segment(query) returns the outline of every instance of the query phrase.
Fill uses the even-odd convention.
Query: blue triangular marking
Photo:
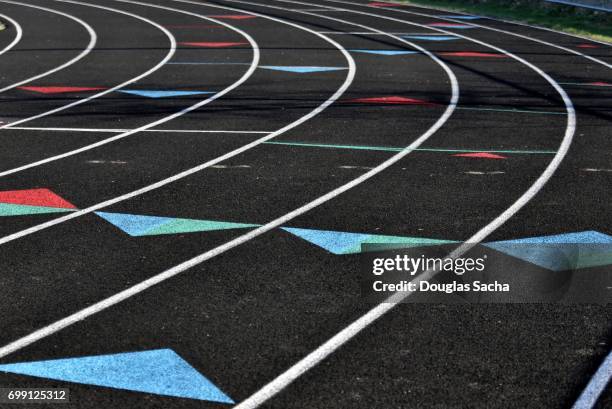
[[[215,92],[203,91],[193,91],[171,90],[124,90],[126,89],[117,91],[119,92],[141,96],[152,98],[159,98],[181,96],[185,96],[207,94],[212,94]]]
[[[474,20],[482,18],[480,16],[462,15],[440,15],[435,17],[442,18],[454,19],[467,20]]]
[[[510,240],[487,243],[487,245],[506,243],[511,244],[612,244],[612,236],[607,235],[596,231],[585,231],[581,232],[567,233],[555,235],[522,238]]]
[[[153,228],[158,227],[175,219],[172,218],[152,216],[138,215],[119,213],[95,212],[95,213],[131,236],[138,236],[143,234]]]
[[[612,236],[594,231],[578,232],[546,236],[532,237],[503,241],[484,243],[485,246],[553,271],[561,271],[576,267],[580,267],[580,256],[585,250],[585,248],[595,252],[602,252],[602,244],[612,244]]]
[[[323,72],[343,70],[348,69],[344,67],[332,67],[310,66],[260,66],[260,68],[271,70],[284,71],[289,72],[302,73]]]
[[[5,372],[77,383],[169,396],[202,400],[233,404],[233,400],[191,366],[172,350],[168,349],[155,350],[73,358],[51,360],[0,365],[0,372]]]
[[[369,234],[351,233],[343,232],[307,229],[283,227],[282,229],[301,238],[327,250],[335,254],[342,254],[346,250],[360,244],[372,236]]]
[[[410,35],[408,36],[402,36],[402,38],[407,39],[412,39],[430,41],[446,41],[455,40],[459,38],[454,36],[450,36],[420,35]]]
[[[399,55],[418,54],[418,52],[416,51],[412,51],[390,50],[374,50],[358,49],[350,50],[350,51],[355,52],[373,54],[384,55],[388,56]]]

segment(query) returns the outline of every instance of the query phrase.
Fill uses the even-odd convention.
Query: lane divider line
[[[170,44],[168,52],[157,64],[148,70],[130,79],[96,94],[90,96],[59,107],[40,114],[35,115],[9,123],[0,127],[0,129],[13,127],[33,120],[42,118],[65,110],[88,102],[103,96],[140,80],[150,75],[158,70],[174,56],[176,49],[176,41],[173,35],[165,28],[153,21],[144,17],[131,13],[113,8],[83,2],[66,0],[53,0],[59,2],[91,7],[125,15],[142,21],[153,26],[164,33],[168,39]]]
[[[529,67],[545,79],[561,96],[567,111],[567,126],[561,143],[557,152],[544,171],[529,188],[509,207],[492,221],[473,235],[448,256],[459,257],[479,243],[513,216],[535,197],[554,174],[569,151],[576,129],[576,116],[573,103],[565,91],[556,81],[540,68],[518,56],[490,44],[463,35],[453,34],[505,54]],[[327,341],[237,405],[234,409],[252,409],[257,408],[292,383],[303,374],[325,359],[343,345],[356,336],[363,330],[388,312],[398,303],[407,297],[412,293],[397,293],[375,307],[343,329]],[[276,226],[277,221],[285,222],[334,197],[326,195],[327,199],[322,202],[316,200],[301,208],[212,250],[211,250],[161,274],[176,274],[177,269],[187,269],[228,250],[265,232],[266,226]],[[363,182],[402,158],[422,143],[417,140],[404,151],[397,154],[382,164],[361,176]],[[376,14],[344,9],[346,12],[414,25],[413,23]],[[438,272],[432,271],[415,278],[413,281],[428,280]],[[283,3],[315,6],[311,3],[283,0],[277,0]],[[352,183],[340,187],[338,194],[344,193],[342,188]],[[244,3],[236,0],[227,0],[233,3]],[[441,32],[445,30],[433,27]],[[333,1],[337,3],[346,3],[341,1]]]
[[[224,26],[236,32],[244,37],[249,43],[253,50],[253,60],[248,70],[236,81],[227,87],[215,94],[209,97],[170,115],[164,117],[140,127],[82,147],[8,170],[0,171],[0,177],[2,177],[19,172],[81,153],[110,143],[127,137],[143,130],[149,129],[170,121],[186,114],[212,102],[220,98],[241,85],[254,73],[256,68],[259,63],[260,51],[258,45],[249,34],[225,22],[220,21],[201,15],[197,15],[183,11],[176,12],[192,15]],[[115,1],[152,7],[161,7],[155,5],[133,1],[123,0],[112,0]],[[172,54],[177,44],[172,36]],[[54,0],[73,3],[80,3],[72,0]],[[170,53],[168,59],[173,55]],[[165,28],[164,32],[169,33]]]
[[[89,41],[86,47],[76,56],[60,65],[42,73],[4,87],[0,89],[0,93],[34,81],[64,69],[74,64],[89,54],[94,49],[97,42],[97,35],[94,29],[84,21],[74,16],[60,11],[45,7],[28,4],[10,0],[0,0],[1,3],[12,4],[42,10],[51,13],[59,15],[74,21],[85,29],[89,35]]]
[[[21,40],[23,35],[23,31],[21,25],[17,21],[10,17],[5,14],[0,14],[0,17],[7,21],[14,27],[16,32],[15,36],[11,42],[4,48],[0,52],[0,56],[15,47]]]

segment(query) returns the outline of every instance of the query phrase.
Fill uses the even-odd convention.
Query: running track
[[[471,19],[434,10],[358,0],[214,0],[0,0],[0,18],[8,27],[0,33],[0,139],[0,256],[4,264],[0,278],[0,387],[71,388],[72,408],[170,408],[221,407],[258,408],[612,408],[612,391],[604,386],[611,374],[612,308],[600,305],[466,305],[400,304],[392,308],[363,303],[359,285],[360,254],[338,255],[299,238],[280,227],[478,242],[591,231],[612,235],[610,130],[612,117],[612,46],[550,31],[483,18]],[[71,376],[49,363],[17,368],[9,364],[96,356],[109,357],[67,361]],[[179,362],[192,370],[180,381],[171,377]],[[188,222],[133,215],[198,220]]]

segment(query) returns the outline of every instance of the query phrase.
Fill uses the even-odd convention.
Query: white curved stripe
[[[372,309],[338,333],[242,402],[234,407],[238,409],[253,409],[258,407],[274,396],[306,372],[326,358],[339,348],[393,308],[396,304],[408,297],[412,293],[397,293]],[[542,70],[529,62],[498,47],[465,36],[451,33],[496,50],[509,56],[529,67],[549,82],[562,97],[568,114],[568,121],[565,134],[558,150],[553,159],[544,171],[525,193],[520,197],[504,212],[476,233],[448,256],[458,257],[480,242],[515,214],[535,196],[552,176],[566,155],[572,142],[575,131],[575,112],[572,102],[567,94],[559,84]],[[406,149],[362,176],[364,180],[378,173],[399,160],[419,145],[406,148]],[[401,22],[401,20],[375,14],[345,9],[340,9],[347,12]],[[438,272],[426,272],[413,281],[427,280]],[[322,7],[320,4],[280,0],[285,3]],[[232,241],[244,240],[248,234],[237,238]],[[204,254],[215,252],[217,248]],[[277,225],[277,226],[291,219],[292,217]],[[326,200],[330,200],[336,195],[333,195]],[[336,3],[343,3],[340,1],[332,1]],[[403,22],[412,25],[415,23]],[[294,216],[304,213],[300,212]],[[256,237],[252,235],[249,239]],[[435,31],[447,32],[442,30]]]
[[[572,409],[590,409],[594,408],[599,398],[604,391],[607,385],[610,384],[612,377],[612,351],[606,357],[595,373],[589,381],[586,387],[582,392],[577,400],[572,407]]]
[[[306,27],[284,20],[256,13],[248,12],[250,14],[288,25],[313,34],[331,44],[341,52],[347,61],[348,65],[347,75],[341,86],[325,101],[306,115],[276,131],[202,164],[165,179],[139,189],[58,218],[0,238],[0,245],[4,244],[81,216],[160,188],[181,179],[242,153],[304,123],[322,112],[341,97],[354,80],[356,69],[355,63],[348,51],[335,41],[328,37]],[[259,48],[253,43],[254,56],[253,63],[239,84],[235,83],[232,87],[234,88],[241,84],[255,69],[259,60]],[[171,11],[175,11],[204,18],[202,15],[183,10],[162,6],[147,4],[149,6]],[[224,6],[210,5],[206,4],[207,7],[211,7],[240,12],[245,11]],[[137,4],[146,4],[128,0],[114,0]],[[193,3],[199,5],[204,3]],[[214,97],[218,98],[218,93]],[[249,38],[248,34],[244,33]]]
[[[341,51],[348,64],[347,76],[341,86],[323,103],[303,117],[269,135],[206,163],[154,184],[111,200],[107,201],[80,211],[81,215],[86,214],[161,187],[220,162],[245,151],[300,125],[319,114],[340,98],[352,83],[356,72],[355,62],[348,52],[339,44],[330,38],[315,31],[291,22],[257,13],[222,6],[194,3],[200,5],[239,12],[243,12],[291,26],[315,35],[329,43]],[[0,348],[0,358],[5,356],[52,334],[60,330],[114,305],[157,283],[148,279],[126,290],[45,327]],[[60,218],[54,220],[49,224],[43,224],[19,233],[13,238],[8,236],[0,240],[0,245],[12,240],[72,219],[70,218]],[[152,280],[159,279],[163,280],[167,279],[156,275]],[[157,6],[164,9],[177,10],[172,8]],[[194,13],[189,14],[200,16]]]
[[[15,37],[4,49],[0,50],[0,55],[4,54],[5,53],[11,49],[21,40],[23,33],[22,28],[19,23],[10,17],[4,14],[0,14],[0,17],[6,20],[11,23],[12,26],[15,27],[16,33]]]
[[[575,55],[580,56],[612,69],[612,64],[603,61],[597,58],[563,46],[528,36],[492,27],[479,24],[473,21],[467,22],[463,20],[458,20],[450,18],[443,18],[433,15],[394,8],[389,8],[390,11],[400,13],[413,15],[458,23],[467,24],[484,29],[509,35],[535,42],[562,50]],[[327,0],[323,0],[329,2],[346,4],[356,6],[379,9],[378,8],[364,4],[345,1]],[[531,27],[529,25],[517,23],[511,23]],[[460,37],[457,33],[450,33]],[[436,27],[429,27],[433,29]]]
[[[31,82],[44,77],[68,67],[77,62],[89,54],[91,50],[95,47],[97,41],[97,37],[96,33],[91,26],[82,20],[76,17],[66,13],[48,8],[9,0],[0,0],[0,2],[18,5],[38,9],[63,16],[76,22],[85,28],[89,35],[90,40],[87,46],[77,56],[66,62],[52,69],[24,80],[2,88],[0,88],[0,93]]]
[[[594,42],[597,43],[608,46],[612,46],[612,43],[602,40],[598,40],[575,34],[564,32],[549,28],[537,25],[533,25],[524,23],[486,16],[481,17],[491,20],[530,28],[545,31],[551,32],[571,37]],[[435,10],[444,13],[450,13],[460,15],[471,15],[467,13],[445,10],[434,7],[417,5],[415,4],[405,4],[410,7],[428,10]],[[358,4],[362,6],[367,6],[367,4]],[[480,26],[486,28],[491,28],[488,26]],[[462,19],[460,22],[466,23]],[[472,24],[471,20],[468,24]],[[450,21],[456,21],[455,19]]]
[[[16,173],[94,149],[137,133],[157,126],[177,118],[210,103],[219,98],[225,95],[245,82],[254,72],[259,63],[260,53],[259,47],[253,38],[245,32],[227,23],[201,15],[175,9],[167,8],[151,4],[134,1],[124,0],[112,0],[125,3],[141,5],[156,8],[160,8],[198,17],[226,27],[236,32],[245,38],[250,44],[253,49],[253,58],[247,71],[236,81],[227,87],[215,94],[190,106],[172,114],[155,121],[142,126],[79,148],[72,150],[11,169],[0,171],[0,177],[2,177]],[[177,47],[173,36],[171,42],[171,53],[167,55],[159,66],[165,64],[172,55]],[[86,4],[70,0],[54,0],[72,3]],[[16,125],[22,122],[18,121],[8,125]]]
[[[129,16],[142,21],[151,25],[163,32],[170,42],[170,46],[168,52],[160,62],[148,70],[124,82],[113,87],[85,98],[81,99],[46,112],[25,118],[0,126],[0,129],[9,128],[37,119],[51,115],[98,98],[138,81],[155,72],[167,63],[173,56],[176,50],[176,41],[173,35],[165,28],[153,21],[144,17],[124,11],[116,9],[93,4],[67,0],[53,0],[59,2],[76,4],[105,10]]]

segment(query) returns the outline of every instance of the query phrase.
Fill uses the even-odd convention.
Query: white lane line
[[[607,42],[602,40],[598,40],[578,35],[560,31],[545,27],[512,21],[502,19],[498,18],[494,18],[489,16],[481,16],[484,18],[494,21],[515,25],[526,27],[538,30],[547,31],[571,37],[594,42],[597,43],[608,46],[612,46],[612,43]],[[422,6],[414,4],[409,4],[410,7],[428,10],[435,10],[441,13],[449,13],[449,10],[437,9],[436,7],[426,6]],[[461,12],[450,12],[451,14],[464,15],[471,15]],[[367,4],[362,4],[360,5],[364,6]],[[436,18],[442,18],[436,16]]]
[[[0,0],[0,2],[5,3],[34,8],[62,16],[74,21],[86,29],[89,35],[89,41],[86,47],[76,56],[70,60],[52,69],[19,82],[0,88],[0,93],[34,81],[59,71],[70,66],[83,58],[90,53],[90,52],[95,46],[97,42],[97,35],[93,28],[81,19],[66,13],[45,7],[39,6],[7,0]]]
[[[163,32],[168,39],[170,44],[168,52],[163,59],[150,69],[122,83],[103,91],[90,96],[46,112],[9,123],[0,127],[0,129],[7,128],[12,128],[16,125],[22,124],[30,121],[51,115],[98,98],[124,87],[146,77],[161,68],[175,54],[176,48],[176,41],[173,35],[165,28],[153,21],[141,16],[117,9],[77,1],[61,0],[53,0],[59,2],[68,3],[97,8],[115,13],[122,14],[140,20],[153,26]]]
[[[260,51],[258,45],[250,35],[243,31],[224,22],[205,16],[185,11],[167,8],[167,10],[174,11],[184,14],[191,15],[218,24],[222,25],[236,32],[246,38],[253,49],[253,59],[247,71],[236,81],[224,89],[204,100],[198,102],[177,112],[137,128],[96,142],[82,147],[11,169],[0,172],[0,177],[2,177],[58,160],[91,150],[137,133],[157,126],[177,118],[212,102],[220,98],[244,83],[254,72],[259,63]],[[120,2],[158,8],[162,7],[151,4],[125,0],[112,0]],[[171,53],[165,58],[160,66],[171,57],[176,45],[172,36],[172,41]],[[59,1],[74,2],[71,0],[55,0]]]
[[[575,55],[580,56],[612,69],[612,65],[594,57],[566,47],[528,36],[480,24],[470,20],[469,24],[473,26],[488,30],[513,36],[535,42],[562,50]],[[407,14],[447,21],[455,23],[460,23],[465,24],[466,21],[449,18],[441,18],[435,15],[433,15],[394,8],[389,8],[390,11],[398,13]],[[339,3],[369,8],[377,8],[369,5],[346,1],[328,0],[323,0],[335,3]],[[524,26],[531,27],[533,26],[522,24],[518,24]],[[450,33],[460,37],[464,37],[454,33]]]
[[[612,352],[607,355],[607,356],[596,372],[592,377],[585,388],[582,392],[577,400],[572,407],[572,409],[590,409],[594,408],[600,396],[611,381],[612,377]]]
[[[203,261],[253,238],[273,228],[273,222],[220,247],[170,269],[127,289],[34,332],[0,348],[0,358],[25,347],[39,340],[49,336],[73,324],[123,301],[141,292],[178,274]],[[348,62],[349,69],[345,82],[326,102],[303,118],[247,146],[254,146],[281,134],[315,116],[333,103],[343,94],[353,81],[356,70],[355,63],[347,50],[333,40],[305,27],[300,27],[303,29],[317,35],[341,50]],[[448,73],[452,86],[452,95],[450,103],[444,113],[433,126],[414,143],[415,147],[439,129],[451,115],[458,100],[459,90],[456,78],[450,69],[439,59],[427,51],[422,49]],[[297,210],[304,212],[308,206],[315,207],[319,204],[331,199],[335,195],[340,194],[342,189],[348,190],[355,185],[361,183],[362,176],[351,183],[347,184],[319,199],[320,203],[312,202],[304,207]],[[240,152],[236,151],[200,166],[212,166]],[[283,20],[248,11],[249,14],[267,18],[275,21],[284,22]],[[209,5],[182,0],[172,0],[184,3],[209,6]],[[276,223],[283,223],[285,219],[276,219]],[[299,28],[295,23],[286,22],[285,23]],[[239,12],[247,12],[240,9],[232,9]],[[278,7],[266,6],[266,7],[279,9]],[[311,13],[307,13],[320,17],[325,17]],[[371,176],[365,176],[366,180]]]
[[[41,131],[64,132],[83,132],[106,133],[119,133],[132,131],[132,129],[120,129],[98,128],[73,128],[51,127],[11,127],[7,129]],[[236,130],[195,130],[191,129],[187,130],[171,129],[147,129],[140,132],[176,133],[214,133],[237,134],[269,134],[274,131],[258,131]]]
[[[332,39],[301,25],[266,15],[229,7],[206,4],[206,7],[212,7],[249,14],[275,21],[313,34],[329,43],[339,50],[347,61],[348,65],[347,73],[344,81],[341,85],[327,100],[304,116],[274,132],[218,157],[170,177],[136,190],[72,213],[70,217],[61,217],[0,238],[0,245],[37,232],[81,216],[146,193],[167,185],[238,155],[304,123],[322,112],[340,98],[352,83],[355,77],[356,69],[354,60],[348,51]],[[247,77],[254,71],[259,60],[259,48],[253,43],[253,50],[254,54],[253,65],[243,78]],[[148,4],[149,6],[171,11],[176,11],[196,16],[202,15],[182,10],[158,5]],[[114,0],[127,2],[128,0]],[[203,3],[193,3],[201,5]],[[248,34],[244,33],[249,39]],[[129,1],[131,3],[138,2]]]
[[[412,293],[397,293],[372,309],[338,333],[235,407],[237,409],[253,409],[258,407],[274,396],[310,369],[325,359],[335,351],[393,308],[397,304],[407,297]],[[500,48],[463,35],[454,34],[466,39],[496,50],[511,57],[529,67],[549,82],[561,96],[565,105],[568,117],[566,130],[563,139],[557,152],[547,167],[526,192],[517,199],[512,205],[496,218],[476,233],[449,255],[451,257],[458,257],[483,240],[489,235],[513,216],[533,198],[543,187],[553,175],[565,157],[571,145],[575,131],[576,125],[575,109],[571,100],[563,88],[552,78],[538,67],[523,59]],[[390,165],[384,166],[390,161],[403,157],[419,145],[409,147],[386,162],[364,175],[374,175]],[[218,247],[181,265],[188,263],[196,264],[223,252]],[[347,13],[359,14],[408,24],[412,23],[376,14],[345,9]],[[265,228],[268,224],[228,243],[235,243],[233,247],[251,238],[256,237],[255,232]],[[424,274],[413,280],[416,282],[429,279],[437,273],[433,271]],[[284,3],[299,4],[313,6],[313,3],[279,0]],[[274,224],[274,228],[292,218],[283,218],[282,223]],[[340,1],[333,1],[337,3],[344,3]],[[186,268],[192,267],[188,264]]]
[[[14,28],[15,26],[16,33],[14,38],[4,49],[0,50],[0,55],[4,54],[5,53],[11,49],[21,40],[23,33],[22,28],[19,23],[10,17],[4,14],[0,14],[0,17],[4,19],[10,23]]]

